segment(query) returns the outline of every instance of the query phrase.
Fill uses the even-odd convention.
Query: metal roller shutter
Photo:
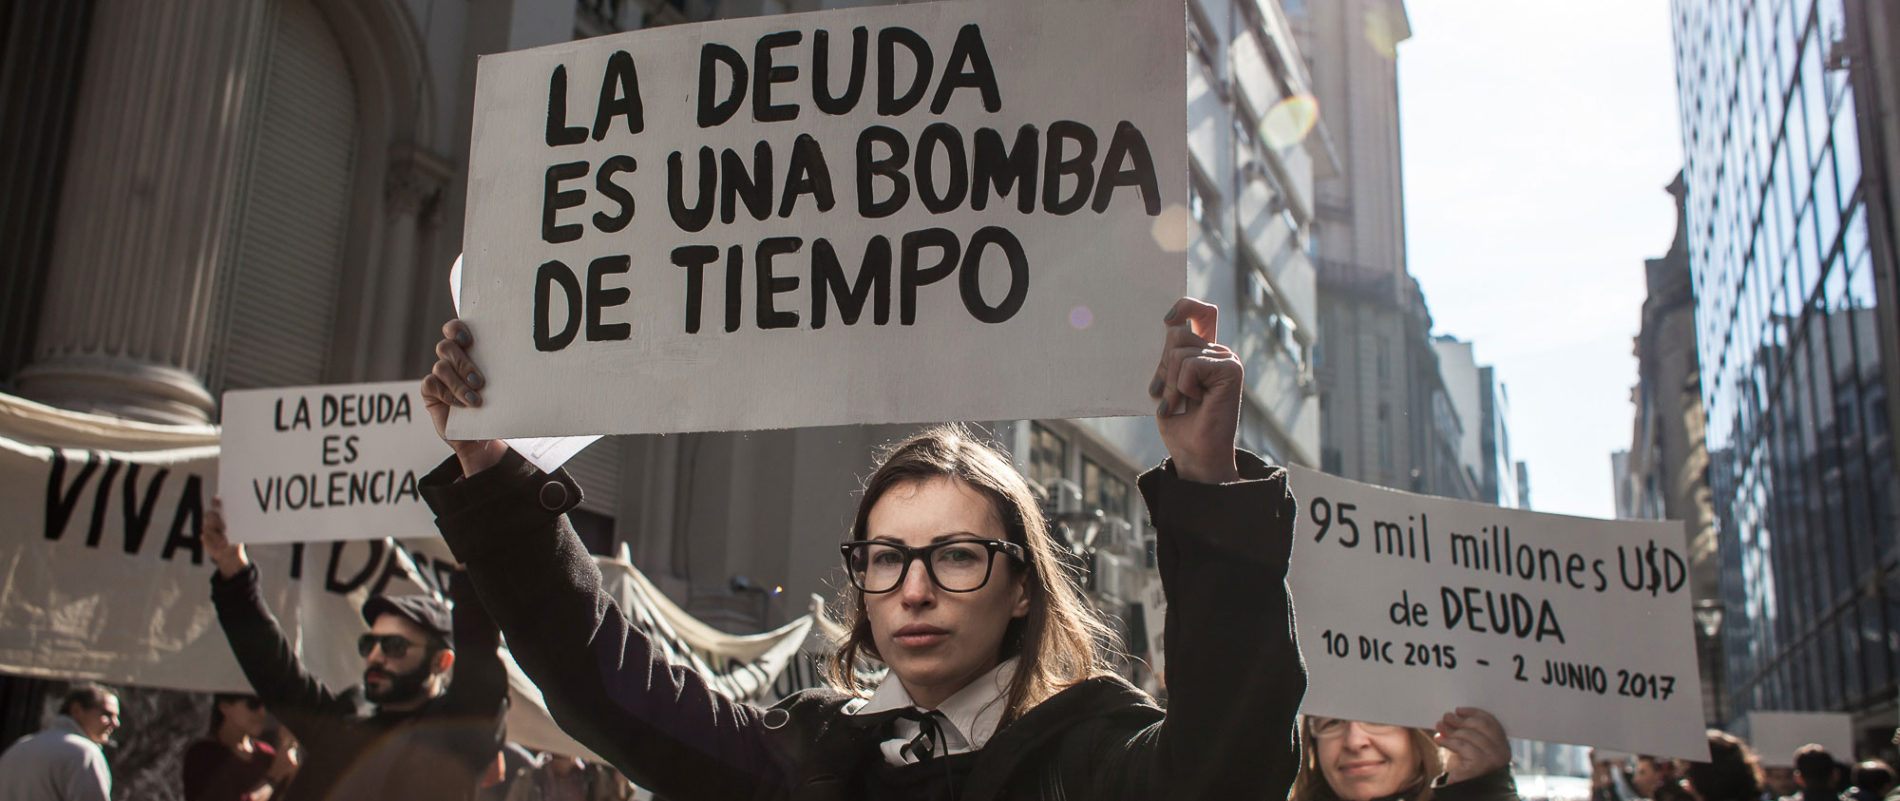
[[[617,517],[620,509],[621,490],[620,486],[623,438],[608,436],[597,441],[571,459],[564,467],[581,486],[584,498],[580,508],[610,517]]]
[[[261,114],[247,165],[227,293],[219,369],[213,377],[214,390],[316,383],[322,381],[337,296],[341,255],[352,186],[352,164],[357,132],[356,92],[345,57],[322,14],[307,0],[280,2],[260,94]]]

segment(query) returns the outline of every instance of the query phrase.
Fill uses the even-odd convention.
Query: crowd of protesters
[[[571,475],[542,473],[500,441],[446,441],[452,453],[421,485],[456,560],[446,603],[432,596],[373,596],[362,606],[361,683],[338,689],[312,675],[270,611],[244,546],[229,540],[219,504],[208,509],[201,539],[214,565],[209,588],[225,637],[253,692],[215,696],[203,738],[185,748],[179,786],[187,801],[608,801],[631,797],[629,778],[669,799],[1052,799],[1247,798],[1294,801],[1519,801],[1506,729],[1486,709],[1452,708],[1431,730],[1296,714],[1307,684],[1285,580],[1296,513],[1284,471],[1235,446],[1243,378],[1239,359],[1216,339],[1218,309],[1184,298],[1163,317],[1163,353],[1147,383],[1169,459],[1138,480],[1158,536],[1157,557],[1168,599],[1169,699],[1165,708],[1112,670],[1113,638],[1063,566],[1034,492],[1006,456],[964,427],[934,427],[879,456],[843,543],[845,636],[828,662],[831,688],[800,692],[766,709],[724,697],[693,671],[676,665],[621,613],[565,515],[582,497]],[[1787,775],[1764,771],[1746,742],[1711,730],[1707,762],[1640,757],[1596,764],[1590,801],[1900,801],[1891,768],[1877,760],[1849,766],[1816,745],[1799,750]],[[101,685],[75,685],[52,724],[0,754],[0,801],[107,800],[113,781],[101,748],[120,724],[118,698]],[[508,685],[499,649],[504,633],[513,657],[542,691],[555,722],[607,764],[529,751],[507,740]],[[422,394],[440,433],[453,409],[479,406],[484,385],[470,328],[451,320]]]

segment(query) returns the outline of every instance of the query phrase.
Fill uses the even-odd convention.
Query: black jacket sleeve
[[[1110,783],[1098,797],[1206,799],[1285,798],[1298,769],[1300,750],[1295,717],[1306,688],[1306,669],[1296,641],[1290,592],[1285,581],[1291,552],[1295,507],[1284,472],[1243,451],[1237,454],[1242,480],[1218,486],[1181,480],[1170,461],[1140,477],[1139,484],[1157,532],[1158,565],[1167,601],[1164,641],[1169,702],[1165,718],[1131,742],[1114,746],[1126,750],[1105,773]]]
[[[1433,801],[1520,801],[1511,769],[1508,765],[1501,769],[1457,783],[1433,787]]]
[[[227,640],[253,690],[272,713],[307,742],[330,722],[354,715],[355,703],[333,691],[305,669],[259,594],[259,578],[255,564],[227,579],[215,571],[211,578],[213,600]]]
[[[465,571],[456,571],[452,574],[449,591],[454,604],[452,624],[456,659],[451,681],[442,706],[447,713],[470,723],[459,731],[466,731],[470,740],[456,747],[474,768],[486,769],[505,740],[505,717],[509,703],[506,671],[499,656],[500,634]]]
[[[766,743],[761,711],[716,692],[694,671],[668,663],[662,651],[629,621],[602,588],[600,571],[563,515],[581,499],[579,488],[564,471],[544,475],[511,450],[500,464],[465,479],[453,457],[422,480],[422,493],[437,515],[437,525],[458,560],[465,565],[486,608],[499,625],[517,662],[542,690],[554,719],[562,728],[638,784],[670,799],[732,801],[783,796],[787,767]]]

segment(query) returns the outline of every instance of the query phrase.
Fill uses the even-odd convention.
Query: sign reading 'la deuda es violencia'
[[[484,407],[452,416],[452,437],[774,428],[799,425],[1140,413],[1160,315],[1183,289],[1186,230],[1182,11],[1177,2],[967,1],[734,20],[637,32],[487,57],[480,64],[471,157],[463,306],[488,383]],[[996,383],[1020,368],[1046,380]],[[586,393],[560,391],[585,381]]]
[[[434,531],[433,516],[420,496],[419,479],[448,455],[421,401],[418,382],[404,381],[232,391],[223,396],[221,455],[218,484],[231,539],[241,542],[288,542],[425,536]]]

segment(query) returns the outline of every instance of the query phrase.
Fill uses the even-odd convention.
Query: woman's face
[[[913,561],[898,588],[889,592],[863,595],[875,647],[917,704],[931,709],[997,664],[1003,636],[1012,618],[1025,616],[1030,608],[1023,574],[1008,557],[997,554],[988,582],[973,592],[952,593],[935,585],[921,560]],[[953,539],[1007,539],[999,516],[985,496],[961,481],[946,477],[894,485],[877,500],[867,516],[866,539],[891,542],[915,548]]]
[[[1413,749],[1411,733],[1404,727],[1315,717],[1312,724],[1319,765],[1324,776],[1334,793],[1343,801],[1367,801],[1399,792],[1418,780],[1420,761]]]
[[[227,726],[246,736],[257,737],[262,734],[266,720],[266,714],[261,705],[252,706],[256,702],[239,699],[219,702],[220,711]]]

